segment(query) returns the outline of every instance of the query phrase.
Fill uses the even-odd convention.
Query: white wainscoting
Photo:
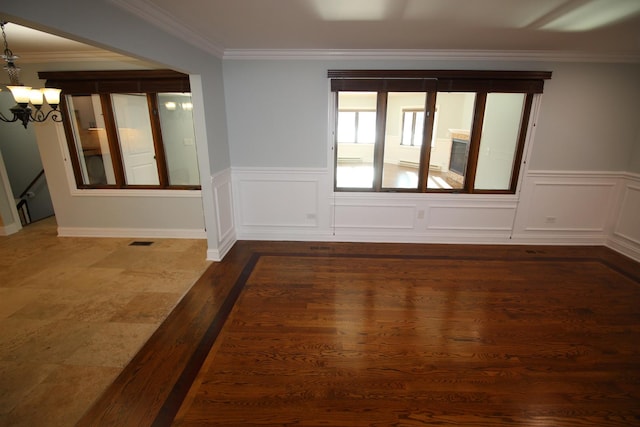
[[[516,205],[515,196],[509,195],[420,194],[379,193],[337,193],[334,197],[335,215],[334,240],[351,241],[437,243],[508,243],[515,213]]]
[[[517,205],[515,195],[486,195],[382,193],[348,192],[332,193],[333,178],[330,171],[323,169],[268,169],[232,168],[232,175],[236,229],[238,239],[276,240],[395,242],[484,243],[508,243]]]
[[[232,187],[231,170],[227,169],[216,174],[211,177],[212,188],[215,217],[215,221],[217,230],[217,248],[208,250],[207,255],[207,259],[218,261],[222,259],[231,248],[236,241],[236,232],[234,214],[233,201],[234,197]]]
[[[530,171],[524,176],[513,236],[513,242],[539,244],[584,244],[605,245],[611,233],[614,219],[619,208],[618,205],[621,177],[619,173],[599,172],[548,171]]]
[[[329,195],[327,190],[331,185],[328,181],[328,172],[324,169],[272,169],[232,168],[232,179],[236,232],[238,239],[249,240],[326,240],[330,238],[329,223]]]
[[[607,244],[610,247],[640,262],[640,175],[636,174],[624,174],[621,180],[621,193],[619,207],[617,210],[617,215],[612,234]]]
[[[640,176],[624,173],[607,172],[529,171],[523,177],[520,193],[512,195],[422,194],[398,193],[332,192],[332,172],[323,169],[272,169],[232,168],[235,228],[238,239],[376,242],[514,244],[605,245],[640,260]]]

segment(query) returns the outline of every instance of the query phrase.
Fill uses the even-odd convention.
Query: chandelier
[[[5,26],[6,22],[0,22],[0,26],[4,43],[4,51],[2,57],[6,63],[4,69],[8,72],[10,84],[6,86],[11,92],[16,103],[16,105],[9,110],[13,114],[13,118],[7,118],[0,111],[0,119],[4,122],[14,122],[19,121],[26,129],[29,122],[43,122],[50,118],[55,122],[62,122],[61,112],[57,109],[60,98],[60,89],[49,88],[35,89],[29,86],[25,86],[19,82],[19,76],[20,68],[15,66],[15,60],[19,58],[9,49],[5,32]],[[45,100],[51,109],[45,113],[42,109]],[[35,112],[30,106],[30,103],[35,108]]]

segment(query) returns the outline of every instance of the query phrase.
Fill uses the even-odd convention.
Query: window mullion
[[[384,146],[387,106],[387,92],[378,92],[377,100],[376,129],[376,133],[374,151],[374,172],[373,187],[374,191],[380,191],[382,186],[383,167],[384,155]]]
[[[477,93],[475,102],[473,123],[470,138],[470,143],[466,169],[464,191],[468,193],[472,193],[475,185],[475,177],[477,169],[477,165],[479,154],[481,135],[483,127],[484,115],[487,96],[487,92]]]
[[[124,171],[122,160],[122,153],[119,141],[110,94],[100,94],[100,99],[102,107],[103,115],[109,148],[111,153],[111,158],[117,187],[122,188],[126,186]]]

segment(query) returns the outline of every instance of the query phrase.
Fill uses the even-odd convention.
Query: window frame
[[[158,93],[180,93],[191,92],[188,75],[171,70],[133,70],[131,71],[116,71],[40,72],[39,77],[46,80],[46,86],[62,88],[60,106],[74,178],[78,189],[156,190],[201,190],[201,185],[170,185],[159,114]],[[146,96],[156,161],[159,185],[146,185],[126,184],[121,145],[118,136],[111,94],[139,93]],[[68,110],[67,96],[99,96],[115,178],[115,184],[85,184],[83,177],[71,119]]]
[[[378,108],[376,142],[374,160],[374,176],[372,188],[337,187],[337,137],[332,141],[334,154],[334,192],[383,192],[428,193],[505,194],[515,194],[517,188],[534,96],[543,92],[544,81],[551,78],[551,72],[543,71],[429,70],[329,70],[330,90],[335,93],[335,124],[338,119],[337,108],[339,92],[375,91],[378,95]],[[463,188],[445,189],[428,188],[429,161],[431,154],[431,143],[424,143],[433,139],[437,92],[470,92],[476,95],[472,122],[470,130],[469,155],[466,167],[464,184]],[[426,92],[425,113],[423,136],[423,142],[421,146],[418,188],[382,188],[383,162],[387,96],[389,92],[419,92]],[[488,93],[525,93],[524,103],[512,166],[509,189],[474,189],[479,154],[486,101]]]

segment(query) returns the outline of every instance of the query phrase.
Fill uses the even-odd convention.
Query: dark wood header
[[[459,91],[506,92],[543,93],[544,81],[551,78],[552,73],[545,71],[499,71],[477,70],[328,70],[328,76],[331,80],[331,91],[435,91]]]
[[[151,92],[190,92],[190,85],[188,75],[171,70],[119,70],[115,71],[70,71],[38,72],[39,78],[46,80],[46,87],[56,87],[62,89],[63,94],[88,94],[103,93],[136,92],[144,93]]]

